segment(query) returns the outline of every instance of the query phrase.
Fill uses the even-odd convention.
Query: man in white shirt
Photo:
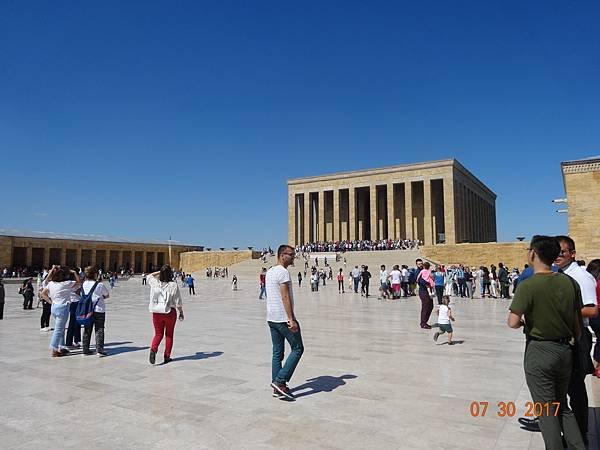
[[[359,269],[357,265],[356,265],[354,269],[351,271],[351,275],[353,279],[353,284],[354,292],[358,294],[358,289],[360,278],[361,271]]]
[[[589,322],[588,318],[597,316],[598,312],[596,293],[596,281],[591,274],[577,264],[576,257],[575,242],[569,236],[557,236],[561,249],[555,263],[563,273],[567,274],[577,282],[580,288],[583,304],[581,311],[584,325],[579,345],[587,351],[588,359],[590,354],[592,345],[592,337],[588,328]],[[571,408],[577,420],[584,442],[587,442],[588,418],[588,398],[585,383],[585,377],[594,368],[592,363],[588,371],[584,368],[574,367],[570,380],[568,392]]]
[[[379,278],[380,284],[380,289],[381,297],[385,299],[385,298],[389,298],[388,272],[387,271],[385,265],[381,265],[380,270]]]
[[[582,300],[581,316],[583,317],[583,327],[579,345],[583,354],[587,353],[588,367],[580,367],[580,363],[574,364],[570,379],[567,393],[569,397],[569,405],[574,414],[583,439],[587,446],[588,416],[588,398],[585,383],[585,376],[593,371],[593,364],[590,358],[592,343],[592,337],[588,328],[589,322],[589,317],[596,317],[598,313],[597,299],[595,290],[596,282],[593,276],[577,264],[576,257],[575,242],[568,236],[561,235],[556,237],[559,243],[561,250],[554,263],[560,271],[566,274],[576,281],[580,289]],[[517,421],[527,429],[533,431],[539,431],[539,423],[538,418],[530,419],[520,417]],[[574,362],[578,362],[582,359],[574,352],[573,356]]]
[[[266,301],[267,311],[267,322],[270,329],[272,341],[272,380],[273,396],[287,400],[295,400],[287,385],[292,376],[304,350],[299,324],[295,316],[291,278],[287,267],[293,264],[295,255],[293,247],[286,245],[280,245],[277,252],[278,265],[270,268],[266,275],[266,285],[267,297]],[[282,367],[286,339],[292,350]]]

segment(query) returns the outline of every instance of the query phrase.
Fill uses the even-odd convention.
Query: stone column
[[[405,181],[405,205],[406,227],[406,234],[405,239],[413,239],[413,220],[412,215],[413,217],[412,208],[412,186],[410,181]]]
[[[64,247],[60,249],[60,265],[62,266],[66,266],[66,247],[65,249]]]
[[[76,264],[78,267],[82,267],[82,250],[81,248],[77,248],[76,251]]]
[[[297,215],[295,218],[295,226],[296,240],[296,244],[303,244],[302,235],[303,231],[302,212],[303,205],[301,199],[300,195],[297,195],[295,200],[296,206]]]
[[[123,265],[123,250],[118,250],[117,259],[117,270],[121,270],[120,269]]]
[[[108,249],[106,249],[104,255],[104,271],[106,272],[111,271],[110,264],[110,250]]]
[[[340,229],[340,223],[339,200],[339,189],[334,188],[333,193],[333,235],[332,240],[335,241],[341,240]]]
[[[374,184],[369,187],[370,201],[370,240],[375,240],[379,239],[378,232],[379,226],[378,222],[377,207],[377,188]]]
[[[349,240],[356,240],[356,207],[355,192],[355,188],[351,186],[349,189],[349,203],[348,208],[349,212],[348,217],[349,215]]]
[[[295,193],[288,190],[288,244],[294,246],[300,242],[297,242],[296,223],[295,206]]]
[[[49,247],[45,247],[44,249],[43,264],[44,268],[46,268],[50,269],[50,249]]]
[[[32,263],[32,248],[31,246],[27,246],[26,249],[26,265],[27,267],[31,267]]]
[[[161,268],[158,268],[158,251],[154,251],[153,254],[153,266],[155,269],[153,270],[157,270]]]
[[[444,205],[444,214],[445,242],[449,244],[456,244],[456,231],[455,204],[454,183],[452,175],[448,175],[443,180],[443,187],[444,195],[443,199]]]
[[[310,204],[309,200],[310,198],[310,194],[308,191],[304,193],[304,209],[303,207],[304,213],[304,243],[309,243],[311,238],[310,233]]]
[[[424,245],[433,245],[434,243],[432,235],[432,219],[431,196],[431,181],[427,178],[423,180],[424,192]]]
[[[394,196],[394,187],[393,183],[388,183],[387,186],[387,238],[392,240],[396,238],[395,231]]]
[[[142,272],[145,273],[148,269],[147,252],[148,251],[144,250],[142,252]]]
[[[318,227],[317,225],[318,232],[317,237],[318,235],[318,241],[323,242],[325,241],[326,234],[325,213],[325,191],[321,190],[318,193]]]
[[[94,248],[92,249],[91,250],[91,258],[90,256],[91,262],[90,260],[91,266],[96,266],[97,260],[96,249]]]

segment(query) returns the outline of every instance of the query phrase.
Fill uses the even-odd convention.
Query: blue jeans
[[[51,313],[55,318],[55,324],[51,341],[50,346],[50,350],[57,350],[64,347],[65,342],[65,338],[64,333],[66,324],[69,316],[69,304],[61,305],[56,305],[52,304],[51,309]]]
[[[264,294],[265,298],[266,298],[266,286],[261,286],[260,288],[259,299],[262,299]]]
[[[304,350],[299,323],[298,325],[299,329],[295,333],[290,330],[286,322],[268,322],[268,323],[270,330],[273,348],[272,361],[272,381],[279,383],[287,383],[291,378]],[[291,352],[282,368],[282,363],[284,358],[285,340],[287,340],[291,348]]]
[[[72,346],[73,344],[77,344],[81,342],[81,327],[76,321],[76,312],[79,302],[72,302],[69,306],[69,320],[67,328],[66,339],[66,346]]]

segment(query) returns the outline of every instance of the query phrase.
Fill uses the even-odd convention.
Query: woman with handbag
[[[149,310],[152,314],[152,318],[155,332],[151,345],[149,360],[150,364],[155,364],[156,354],[164,335],[165,339],[164,364],[171,362],[171,354],[173,343],[174,330],[177,318],[176,309],[179,313],[179,321],[184,319],[182,304],[182,299],[177,282],[173,280],[173,273],[172,268],[168,265],[164,265],[159,271],[153,273],[148,276],[148,283],[150,286],[150,297]]]

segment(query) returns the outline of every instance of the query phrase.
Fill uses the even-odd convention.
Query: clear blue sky
[[[439,2],[260,2],[203,1],[159,2],[24,2],[8,0],[0,4],[0,142],[2,185],[0,227],[26,230],[106,234],[133,238],[172,239],[211,246],[275,245],[287,239],[287,178],[455,157],[497,193],[498,240],[513,240],[518,235],[567,232],[566,216],[556,214],[550,200],[564,195],[559,162],[600,154],[600,3],[575,1]]]

